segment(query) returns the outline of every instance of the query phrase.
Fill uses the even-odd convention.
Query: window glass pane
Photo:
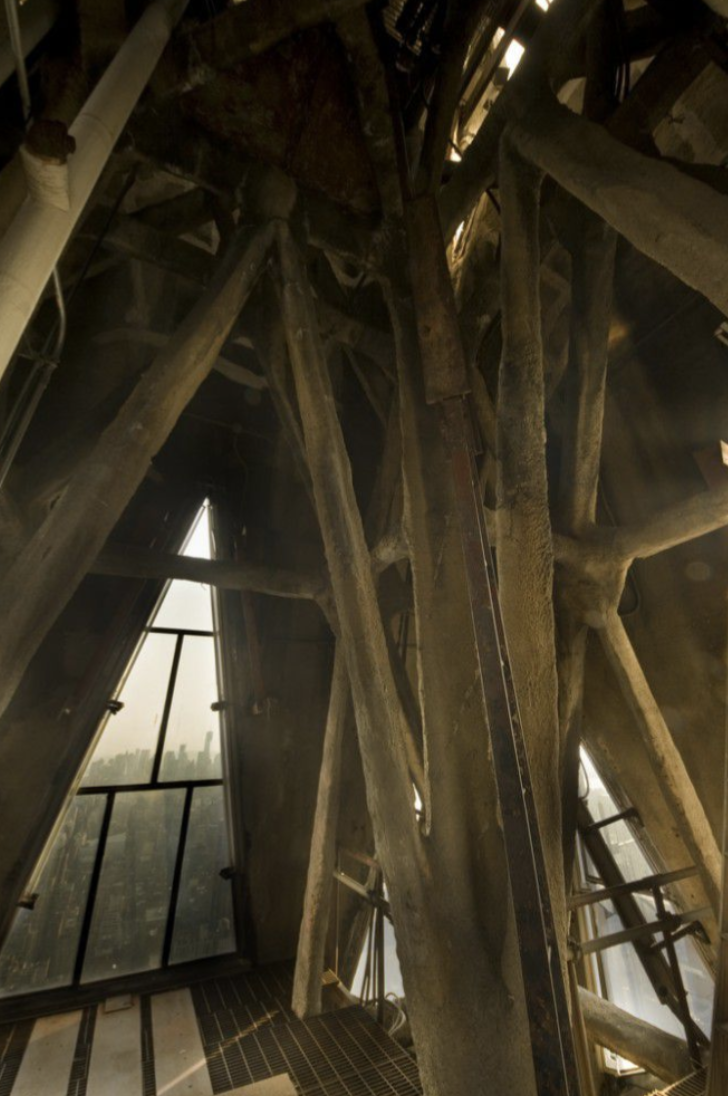
[[[105,796],[83,796],[72,801],[37,883],[38,898],[33,910],[20,909],[0,956],[0,996],[71,984],[72,976],[105,804]]]
[[[116,714],[108,715],[99,741],[81,783],[88,787],[147,782],[150,778],[169,681],[175,645],[175,636],[150,634],[145,639],[118,696],[124,707]]]
[[[634,881],[651,874],[653,870],[648,859],[638,843],[630,826],[623,820],[602,828],[601,833],[626,881]],[[582,774],[585,778],[586,786],[579,789],[585,796],[589,812],[594,821],[599,821],[613,816],[619,812],[620,808],[604,784],[587,752],[581,749]]]
[[[179,580],[175,580],[170,583],[162,604],[153,621],[152,627],[174,628],[207,631],[213,631],[213,626],[210,589],[207,585]]]
[[[184,640],[166,734],[164,752],[160,774],[160,780],[184,780],[218,778],[222,773],[220,750],[219,713],[211,711],[211,705],[218,700],[218,691],[213,637],[186,636]]]
[[[181,554],[187,557],[193,557],[211,559],[211,546],[208,504],[205,504],[201,509],[193,527],[188,536]]]
[[[387,993],[393,993],[399,997],[404,997],[404,992],[399,961],[397,954],[394,928],[389,919],[384,918],[385,981],[385,988]]]
[[[688,936],[675,944],[684,983],[687,991],[690,1011],[693,1018],[707,1036],[711,1035],[713,1010],[715,997],[714,982],[703,960],[696,942]]]
[[[157,968],[161,961],[185,792],[180,790],[121,793],[117,794],[112,815],[92,923],[83,975],[84,982]]]
[[[220,877],[219,872],[230,864],[222,786],[195,789],[193,794],[175,922],[171,962],[178,963],[235,951],[231,882]]]
[[[624,944],[601,952],[605,981],[606,996],[613,1002],[629,1012],[672,1034],[684,1037],[684,1029],[671,1010],[660,1001],[648,978],[632,944]],[[597,935],[601,937],[621,930],[625,927],[611,903],[599,903],[595,908]],[[644,896],[644,903],[640,902],[643,915],[649,920],[655,920],[656,913],[653,901]]]
[[[211,595],[209,586],[180,580],[175,580],[170,583],[161,606],[153,622],[154,627],[176,628],[205,631],[213,631]],[[208,508],[204,506],[182,553],[184,556],[210,559],[210,534]]]
[[[620,821],[602,829],[602,835],[625,880],[631,882],[644,878],[651,874],[653,870],[645,854],[640,847],[634,833],[626,822]]]
[[[404,999],[404,991],[399,960],[396,949],[396,940],[394,928],[389,919],[385,916],[384,923],[384,977],[386,994],[392,993],[399,997]],[[351,992],[360,998],[363,994],[369,946],[367,937],[364,942],[357,967],[351,985]]]

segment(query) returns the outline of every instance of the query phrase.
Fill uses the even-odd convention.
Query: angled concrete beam
[[[728,197],[667,164],[638,153],[610,136],[605,129],[559,105],[553,96],[545,94],[534,100],[512,128],[512,140],[523,156],[608,223],[639,250],[671,271],[677,278],[700,292],[728,316]]]
[[[332,672],[328,713],[325,731],[303,911],[294,976],[292,1007],[296,1015],[303,1019],[320,1013],[322,1008],[322,986],[333,874],[336,862],[336,846],[339,812],[341,756],[343,736],[352,715],[348,673],[340,643],[337,643]]]
[[[327,584],[323,574],[297,572],[248,562],[233,562],[159,553],[155,551],[131,546],[120,546],[112,543],[105,547],[90,568],[89,573],[131,578],[154,579],[171,579],[201,583],[223,589],[239,590],[295,599],[318,599],[326,594]]]
[[[695,1071],[685,1042],[634,1016],[610,1002],[580,987],[579,1000],[587,1029],[593,1040],[602,1046],[625,1057],[669,1083],[675,1082]]]
[[[677,545],[704,535],[728,525],[728,484],[721,487],[695,494],[686,500],[665,508],[642,523],[620,527],[614,534],[613,548],[618,558],[631,560],[650,557]]]
[[[680,834],[699,872],[712,906],[718,911],[721,882],[722,860],[717,843],[701,801],[641,667],[623,624],[616,612],[608,613],[603,627],[597,631],[621,689],[635,719],[635,723],[647,750],[648,756]]]

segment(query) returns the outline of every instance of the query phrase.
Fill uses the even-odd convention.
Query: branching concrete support
[[[268,251],[272,231],[259,230],[250,242],[236,241],[209,289],[129,396],[113,423],[105,430],[85,464],[73,478],[65,492],[15,564],[7,570],[0,585],[0,611],[4,624],[0,644],[0,714],[8,705],[33,654],[86,573],[145,474],[150,461],[167,438],[183,410],[211,368],[257,278]]]
[[[608,1049],[629,1059],[668,1083],[672,1083],[687,1076],[694,1071],[687,1045],[684,1040],[668,1034],[648,1023],[633,1016],[612,1003],[580,987],[579,997],[585,1024],[594,1041]]]
[[[340,773],[342,742],[349,720],[351,709],[348,672],[341,646],[337,644],[332,672],[330,695],[311,844],[311,849],[293,986],[292,1009],[302,1019],[321,1013],[322,1001],[322,974],[324,967],[333,874],[336,860],[336,842],[339,812]]]
[[[399,712],[371,570],[371,564],[353,492],[348,461],[300,261],[284,237],[284,313],[301,414],[306,449],[332,581],[340,629],[339,639],[347,660],[377,851],[389,889],[407,998],[425,1091],[430,1096],[456,1096],[508,1078],[528,1093],[533,1080],[520,1004],[511,1001],[501,972],[506,967],[518,993],[517,958],[513,947],[503,947],[507,910],[492,901],[492,880],[506,875],[474,878],[483,863],[483,848],[494,843],[503,853],[494,810],[495,796],[485,805],[481,783],[473,805],[473,846],[482,858],[464,862],[449,855],[450,817],[470,807],[463,782],[455,799],[446,803],[427,840],[417,830]],[[477,760],[465,745],[480,730],[480,751],[485,755],[483,723],[472,719],[477,708],[473,675],[464,707],[438,728],[443,756],[457,754],[452,766],[474,770]],[[472,895],[474,883],[485,899],[482,908],[475,907]]]
[[[728,197],[664,163],[643,156],[611,137],[603,128],[562,107],[552,97],[544,95],[532,103],[512,129],[512,139],[524,157],[549,175],[642,251],[713,302],[723,313],[728,314],[728,281],[724,275],[728,258]]]
[[[703,807],[639,663],[623,624],[616,612],[612,611],[607,617],[599,634],[607,656],[634,716],[636,725],[645,744],[651,764],[659,780],[664,795],[688,850],[700,872],[707,894],[714,910],[718,909],[722,868],[720,852]]]
[[[588,625],[598,632],[623,692],[630,706],[680,833],[700,869],[709,897],[715,908],[720,865],[717,847],[700,800],[653,695],[617,611],[627,572],[634,559],[648,557],[728,524],[728,490],[722,488],[700,493],[687,500],[664,509],[642,523],[615,529],[590,528],[579,538],[554,536],[554,547],[559,573],[559,605],[575,624]],[[561,667],[562,677],[569,667]]]
[[[502,259],[503,347],[499,380],[498,413],[498,482],[497,537],[499,584],[504,621],[534,785],[541,829],[548,866],[557,924],[565,931],[563,867],[561,861],[561,802],[559,774],[558,694],[553,596],[553,555],[545,451],[545,409],[539,289],[539,200],[541,177],[513,151],[505,135],[500,152],[500,190],[502,197]]]
[[[728,485],[693,495],[688,499],[665,508],[639,525],[621,526],[613,535],[612,548],[615,555],[620,561],[630,563],[635,559],[644,559],[728,525]]]

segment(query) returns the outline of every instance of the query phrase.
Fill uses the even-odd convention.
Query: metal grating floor
[[[703,1068],[683,1079],[670,1085],[664,1089],[654,1093],[653,1096],[704,1096],[707,1082],[707,1071]]]
[[[329,1012],[308,1021],[298,1021],[289,1010],[293,975],[289,964],[279,964],[234,977],[219,979],[191,987],[214,1093],[222,1093],[287,1071],[301,1096],[421,1096],[422,1090],[415,1061],[359,1006]]]
[[[9,1096],[13,1086],[33,1028],[33,1020],[28,1020],[13,1024],[8,1024],[0,1027],[0,1096]]]
[[[97,1010],[95,1006],[84,1009],[77,1040],[69,1083],[66,1096],[86,1096],[91,1053],[95,1028]]]

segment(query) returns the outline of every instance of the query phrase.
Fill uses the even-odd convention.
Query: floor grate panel
[[[707,1072],[704,1068],[699,1070],[687,1077],[653,1094],[653,1096],[704,1096],[707,1082]]]
[[[292,988],[292,966],[282,963],[233,977],[218,979],[191,988],[214,1093],[218,1094],[288,1072],[300,1096],[421,1096],[422,1090],[415,1061],[374,1020],[367,1011],[358,1006],[327,1013],[307,1021],[296,1020],[289,1007]]]
[[[28,1044],[34,1023],[31,1019],[15,1024],[3,1025],[0,1029],[0,1096],[9,1096],[16,1079],[22,1059]]]
[[[67,1096],[86,1096],[91,1055],[97,1012],[96,1006],[84,1008],[79,1030],[67,1093]]]
[[[152,1023],[151,997],[145,996],[140,999],[141,1031],[142,1077],[143,1096],[157,1096],[156,1073],[154,1058],[153,1028]]]

